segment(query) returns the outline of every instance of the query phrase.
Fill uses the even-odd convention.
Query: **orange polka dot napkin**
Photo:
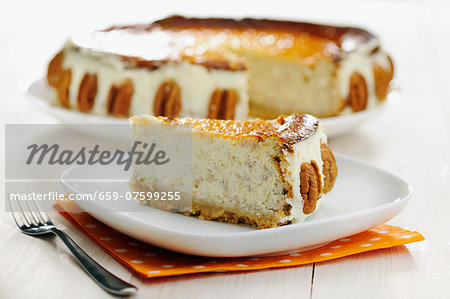
[[[115,230],[100,222],[85,212],[67,212],[77,210],[67,205],[77,205],[73,202],[60,203],[55,205],[56,210],[107,252],[116,259],[144,277],[158,277],[210,272],[222,272],[265,269],[269,268],[295,266],[334,259],[350,255],[425,240],[421,234],[390,225],[382,225],[352,236],[338,240],[319,248],[304,252],[293,250],[289,254],[272,257],[217,258],[194,256],[170,251],[138,241]]]

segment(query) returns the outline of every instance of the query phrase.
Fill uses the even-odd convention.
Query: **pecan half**
[[[120,86],[112,85],[108,95],[107,104],[107,113],[118,117],[128,117],[129,113],[131,98],[133,94],[134,90],[133,85],[130,79],[126,79]]]
[[[66,108],[70,108],[69,95],[69,88],[71,81],[71,71],[69,68],[68,70],[64,70],[60,75],[60,80],[58,84],[57,91],[59,100],[62,106]]]
[[[354,72],[350,79],[350,85],[349,94],[347,100],[349,104],[352,108],[353,112],[361,111],[365,109],[367,105],[368,94],[366,81],[362,75],[358,72]]]
[[[78,105],[78,109],[83,112],[88,112],[92,109],[94,105],[97,92],[97,78],[96,74],[90,74],[86,73],[83,78],[80,84],[78,94],[77,101]]]
[[[304,162],[301,167],[300,178],[300,192],[303,199],[304,200],[303,213],[308,214],[312,213],[316,208],[317,202],[321,195],[321,179],[317,163],[314,160],[310,163]]]
[[[337,175],[338,169],[337,171],[336,161],[334,156],[331,150],[328,146],[327,144],[323,143],[321,145],[321,155],[323,162],[324,187],[323,190],[324,193],[328,193],[333,188]]]
[[[61,74],[63,71],[62,65],[64,58],[64,54],[61,50],[61,52],[57,53],[55,57],[51,60],[48,67],[47,78],[48,82],[50,86],[57,87],[59,83]]]
[[[207,118],[214,119],[223,119],[225,120],[230,119],[234,119],[235,115],[235,111],[238,100],[238,96],[236,90],[232,89],[216,89],[211,96],[208,110],[208,114]]]
[[[153,107],[153,111],[155,116],[163,116],[171,118],[177,117],[181,109],[181,94],[180,89],[177,83],[173,81],[166,81],[161,84],[155,96]]]
[[[390,66],[390,71],[388,72],[389,76],[389,80],[390,82],[393,78],[394,74],[394,66],[392,58],[388,55],[387,54],[387,58]]]
[[[373,71],[375,87],[375,92],[377,96],[380,100],[384,100],[386,98],[389,88],[390,76],[390,72],[387,71],[377,64],[375,62],[373,65]]]
[[[71,69],[63,69],[63,65],[64,55],[63,51],[60,51],[51,61],[48,67],[47,78],[49,85],[55,87],[57,91],[58,98],[62,106],[66,108],[70,108],[69,97],[69,87],[71,80]]]

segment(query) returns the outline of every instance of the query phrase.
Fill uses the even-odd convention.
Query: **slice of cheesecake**
[[[134,140],[148,143],[173,137],[180,140],[185,139],[189,143],[178,143],[180,148],[171,148],[173,152],[182,153],[189,149],[191,158],[190,187],[186,191],[192,198],[191,210],[186,214],[195,215],[202,219],[236,223],[241,222],[250,224],[258,228],[268,228],[290,223],[302,221],[316,210],[323,195],[332,189],[337,173],[335,159],[327,144],[327,139],[316,118],[306,114],[296,114],[288,116],[281,116],[274,120],[259,120],[245,121],[198,119],[183,118],[183,119],[147,116],[131,117]],[[158,171],[145,165],[134,165],[131,184],[136,192],[149,192],[164,188],[174,190],[178,189],[179,180],[169,181],[163,179]],[[150,204],[155,202],[147,199]]]
[[[329,117],[348,112],[356,112],[375,107],[386,98],[393,73],[392,61],[373,34],[358,28],[333,26],[300,22],[252,19],[188,18],[175,16],[144,25],[116,26],[103,30],[98,30],[89,35],[72,38],[48,65],[48,82],[57,92],[59,103],[64,107],[88,113],[121,117],[144,114],[159,116],[228,119],[245,119],[249,116],[263,118],[274,118],[281,114],[308,113],[320,117]]]

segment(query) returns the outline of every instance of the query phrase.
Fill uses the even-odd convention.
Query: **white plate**
[[[168,249],[188,254],[217,257],[231,257],[280,254],[295,250],[305,250],[324,245],[337,239],[359,233],[383,223],[395,216],[406,206],[412,193],[412,188],[406,181],[385,171],[345,156],[336,154],[339,173],[334,189],[324,198],[318,211],[305,222],[267,229],[257,230],[245,225],[238,225],[201,220],[193,217],[153,209],[147,206],[141,206],[135,201],[104,202],[100,201],[78,201],[79,205],[100,221],[121,232],[142,241]],[[100,190],[125,192],[129,190],[128,179],[121,169],[116,166],[101,167],[93,171],[84,166],[69,169],[62,175],[61,180],[67,191],[71,193],[92,193]],[[88,181],[91,179],[113,177],[120,180],[115,181],[114,191],[106,181]],[[133,210],[133,208],[143,212],[123,212]]]
[[[401,98],[399,89],[395,87],[388,95],[386,101],[385,101],[376,107],[371,109],[353,113],[344,114],[339,116],[326,118],[321,118],[320,121],[324,125],[327,136],[330,137],[337,136],[346,133],[355,129],[365,122],[377,116],[385,110],[395,105],[400,102]]]
[[[28,88],[28,92],[32,97],[29,98],[30,103],[47,112],[58,119],[63,123],[72,124],[127,124],[129,119],[123,118],[119,118],[108,116],[98,116],[64,108],[55,104],[56,94],[55,90],[48,85],[46,77],[33,82]]]
[[[83,113],[73,110],[69,110],[52,104],[56,97],[55,92],[52,88],[48,86],[45,78],[36,81],[30,85],[28,91],[31,96],[30,102],[36,105],[62,121],[63,123],[74,124],[127,124],[129,120],[125,119],[105,116],[97,116]],[[373,109],[334,117],[321,119],[321,123],[325,126],[326,132],[329,137],[339,135],[355,129],[364,122],[378,115],[387,108],[399,102],[400,98],[399,90],[395,88],[388,96],[388,98],[384,103]]]

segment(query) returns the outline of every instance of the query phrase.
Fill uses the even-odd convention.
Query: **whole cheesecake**
[[[71,39],[49,64],[48,73],[48,84],[56,89],[59,103],[64,107],[87,113],[125,117],[142,114],[158,116],[224,119],[274,118],[281,114],[309,113],[319,117],[330,117],[351,111],[356,112],[375,107],[386,98],[393,75],[393,64],[374,35],[362,29],[285,21],[246,19],[239,20],[215,18],[198,19],[174,16],[146,25],[116,26],[94,32],[90,35]]]
[[[168,157],[173,159],[190,149],[187,155],[188,159],[173,164],[169,169],[171,175],[176,170],[180,174],[170,178],[163,175],[160,167],[134,163],[133,168],[132,189],[138,194],[148,194],[154,191],[182,191],[184,195],[189,197],[189,209],[181,211],[191,215],[196,215],[201,219],[236,223],[241,222],[250,224],[258,228],[270,228],[290,223],[303,221],[316,210],[325,193],[332,189],[337,175],[337,169],[335,159],[327,144],[326,136],[319,126],[318,119],[310,115],[301,114],[281,116],[274,120],[263,120],[259,119],[246,121],[156,117],[145,115],[131,118],[133,126],[133,139],[142,143],[151,144],[156,140],[186,140],[182,142],[170,143],[171,151],[178,154]],[[167,202],[146,198],[141,201],[157,208],[167,207]],[[188,184],[183,185],[181,178],[187,178]],[[188,166],[181,167],[189,159]],[[187,169],[189,174],[184,174]]]

